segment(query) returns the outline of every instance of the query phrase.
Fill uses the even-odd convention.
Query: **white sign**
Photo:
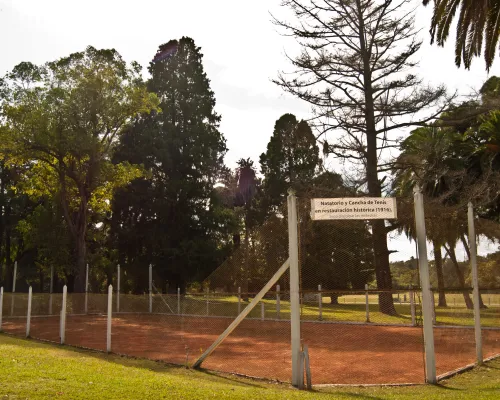
[[[393,219],[397,218],[396,202],[396,198],[374,198],[365,197],[361,198],[320,198],[311,200],[311,216],[312,220],[347,220],[351,219],[356,220],[381,219]]]

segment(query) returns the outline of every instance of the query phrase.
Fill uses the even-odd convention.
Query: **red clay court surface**
[[[424,363],[422,329],[412,327],[356,325],[333,323],[301,323],[303,342],[309,346],[312,377],[313,384],[366,384],[389,383],[424,383]],[[112,352],[184,365],[191,365],[231,322],[229,318],[182,317],[176,316],[137,314],[114,314],[112,329]],[[286,322],[245,320],[202,365],[207,369],[284,381],[289,381],[291,374],[290,347],[290,323]],[[474,329],[438,328],[434,330],[437,370],[438,375],[460,368],[475,361]],[[67,317],[66,344],[102,350],[106,349],[106,317],[93,315]],[[31,337],[59,343],[59,317],[33,317],[31,321]],[[489,357],[500,352],[500,330],[483,330],[484,356]],[[25,335],[25,320],[4,318],[3,328],[5,332],[17,335]]]

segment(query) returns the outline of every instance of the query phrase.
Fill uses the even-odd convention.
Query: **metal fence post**
[[[292,366],[292,377],[291,381],[293,386],[298,387],[302,381],[303,373],[300,368],[301,355],[300,342],[301,338],[300,327],[300,305],[299,282],[298,242],[297,212],[296,199],[294,192],[290,189],[288,192],[288,217],[289,249],[290,271],[290,307],[291,329],[291,344]]]
[[[416,319],[415,300],[415,294],[413,290],[411,285],[410,284],[409,294],[410,302],[411,320],[412,326],[416,327]]]
[[[3,287],[4,286],[0,287],[0,332],[2,332],[2,328],[3,310],[3,297],[4,291]]]
[[[49,315],[52,315],[53,295],[53,282],[54,268],[52,264],[51,268],[50,277],[49,297]]]
[[[478,278],[477,257],[476,239],[474,217],[474,212],[472,203],[468,202],[468,234],[470,253],[470,262],[472,274],[472,279],[473,295],[475,338],[477,364],[483,364],[482,338],[480,315],[480,298]]]
[[[17,277],[17,262],[16,260],[14,264],[13,281],[12,289],[11,306],[11,316],[14,314],[15,300],[16,283]]]
[[[321,322],[322,318],[322,288],[321,284],[319,285],[318,286],[318,314],[319,312],[318,318]]]
[[[434,338],[432,314],[432,293],[431,289],[427,256],[427,250],[425,220],[423,195],[419,186],[415,186],[414,191],[415,220],[418,248],[418,255],[420,276],[420,280],[422,291],[423,334],[424,332],[425,353],[426,379],[428,383],[436,383],[436,368],[434,342]]]
[[[117,267],[117,283],[116,302],[116,312],[119,312],[120,310],[120,283],[121,275],[120,264],[118,264]]]
[[[368,323],[370,322],[369,311],[369,299],[368,284],[365,284],[365,294],[366,312],[366,322]]]
[[[180,315],[181,315],[181,294],[180,287],[178,287],[177,290],[177,314]]]
[[[29,286],[28,297],[27,313],[26,332],[26,336],[27,338],[30,337],[31,314],[32,302],[32,288],[33,287]]]
[[[280,319],[280,284],[276,285],[276,309],[277,319]]]
[[[89,266],[90,265],[86,264],[86,269],[85,288],[85,305],[84,303],[85,310],[85,314],[89,313],[88,312],[88,292],[89,270]]]
[[[111,337],[112,315],[112,298],[113,290],[112,285],[109,285],[108,290],[108,296],[107,317],[107,352],[110,353],[111,351]]]
[[[152,313],[152,264],[150,264],[149,267],[149,313]]]
[[[238,316],[241,312],[241,287],[238,287]]]
[[[66,318],[67,294],[67,287],[65,284],[63,287],[63,294],[61,311],[60,324],[60,340],[61,344],[65,344],[65,338]]]

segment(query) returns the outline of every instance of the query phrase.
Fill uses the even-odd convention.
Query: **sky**
[[[282,70],[289,71],[291,66],[284,53],[295,54],[298,49],[294,39],[280,35],[279,29],[273,25],[271,14],[281,18],[290,18],[289,12],[280,5],[282,0],[178,0],[88,0],[84,1],[56,0],[0,0],[0,76],[22,61],[28,61],[39,64],[83,50],[89,45],[99,48],[114,48],[128,61],[137,61],[146,69],[160,44],[185,36],[193,38],[204,54],[203,62],[217,101],[216,110],[222,117],[220,129],[226,138],[228,150],[226,164],[233,168],[238,159],[251,157],[257,164],[260,155],[266,148],[276,120],[284,113],[293,113],[299,118],[307,119],[311,115],[309,106],[285,93],[271,81]],[[488,77],[482,58],[475,60],[470,71],[457,68],[454,63],[453,34],[445,48],[430,45],[429,26],[431,7],[424,8],[419,0],[414,0],[417,7],[416,24],[424,43],[418,55],[420,62],[415,72],[426,81],[435,85],[444,84],[451,90],[464,94],[479,88]],[[500,74],[500,65],[497,60],[491,70],[490,75]]]

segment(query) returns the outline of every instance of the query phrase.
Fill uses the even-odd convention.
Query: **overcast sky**
[[[275,120],[288,111],[300,118],[308,118],[310,114],[308,105],[285,94],[271,82],[279,70],[289,70],[290,66],[284,55],[285,51],[293,53],[297,49],[292,39],[281,36],[271,22],[270,12],[278,17],[288,15],[280,5],[281,0],[139,0],[0,0],[0,76],[23,60],[39,64],[82,50],[89,44],[97,48],[116,48],[127,61],[137,60],[145,69],[161,43],[184,36],[191,36],[204,53],[204,65],[217,99],[216,111],[222,115],[221,130],[226,137],[229,150],[225,161],[232,168],[240,157],[250,157],[257,162],[259,156],[265,149],[272,132]],[[425,44],[419,54],[420,65],[417,71],[425,80],[434,84],[444,83],[450,90],[466,93],[472,88],[478,89],[487,78],[483,60],[475,60],[470,71],[455,68],[452,40],[444,49],[430,44],[428,32],[431,10],[420,5],[416,17],[416,25]],[[500,74],[497,61],[490,74]],[[415,0],[415,6],[420,4],[422,0]]]

